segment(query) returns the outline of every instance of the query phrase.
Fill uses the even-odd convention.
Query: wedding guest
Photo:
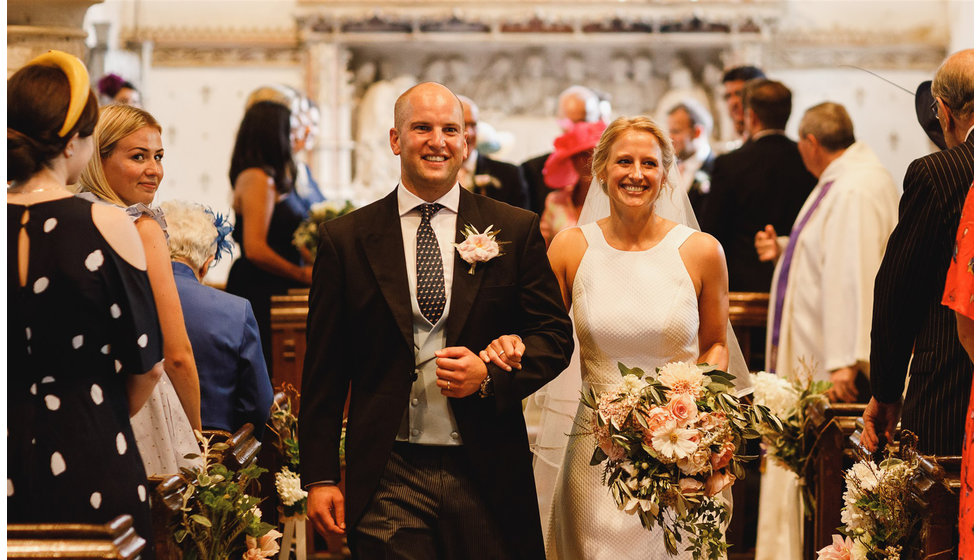
[[[517,166],[492,159],[479,151],[477,147],[477,127],[479,119],[479,109],[474,101],[464,96],[459,96],[464,112],[465,135],[469,152],[460,170],[460,183],[464,188],[514,206],[527,209],[529,205],[527,187],[523,175]]]
[[[715,164],[710,192],[704,199],[699,217],[701,227],[716,238],[724,248],[730,275],[729,290],[740,292],[764,292],[769,290],[774,268],[772,262],[759,262],[754,243],[755,233],[771,223],[777,235],[788,235],[796,216],[817,180],[805,167],[796,144],[786,136],[784,129],[792,108],[792,92],[780,82],[758,78],[746,84],[744,94],[746,106],[745,121],[751,140],[737,150],[717,157]]]
[[[925,454],[954,455],[962,450],[964,424],[973,377],[973,364],[957,338],[955,313],[940,303],[945,281],[945,272],[952,256],[957,223],[974,176],[974,49],[955,52],[942,63],[932,83],[931,93],[948,148],[912,161],[906,173],[898,223],[890,238],[875,283],[871,346],[871,381],[873,397],[864,413],[865,425],[861,443],[873,450],[892,437],[900,416],[903,427],[918,435],[918,449]]]
[[[114,103],[132,106],[142,108],[140,93],[133,84],[114,73],[110,73],[102,77],[98,83],[98,89],[104,101],[104,105]]]
[[[713,128],[713,119],[705,107],[693,99],[688,99],[671,107],[667,114],[667,127],[678,160],[677,164],[680,180],[677,186],[687,193],[696,216],[700,213],[700,208],[704,198],[710,190],[710,178],[714,164],[715,156],[708,141]]]
[[[543,172],[545,183],[552,190],[546,198],[541,220],[541,230],[546,242],[550,243],[557,233],[566,228],[576,225],[592,180],[592,152],[599,140],[605,127],[605,123],[599,121],[590,123],[578,122],[572,125],[567,132],[554,141],[555,150],[547,159]]]
[[[955,312],[959,339],[970,358],[974,363],[974,288],[975,284],[974,271],[974,187],[971,186],[966,198],[956,235],[953,255],[947,274],[942,304]],[[965,427],[960,474],[961,487],[959,505],[959,547],[958,558],[964,560],[973,558],[974,532],[973,500],[974,486],[974,391],[972,386]]]
[[[80,197],[93,202],[124,208],[134,222],[146,254],[148,274],[164,342],[165,373],[147,402],[132,418],[133,429],[148,476],[176,474],[181,466],[192,466],[195,462],[184,457],[199,450],[193,430],[201,429],[200,392],[198,373],[171,267],[166,241],[166,222],[160,209],[150,207],[163,178],[163,149],[160,124],[146,111],[130,106],[114,104],[103,108],[93,135],[96,151],[79,178]]]
[[[898,219],[898,189],[889,173],[867,145],[855,139],[851,120],[843,105],[827,102],[807,109],[800,123],[798,149],[807,168],[819,181],[800,210],[790,236],[777,237],[771,225],[756,234],[755,245],[761,261],[778,261],[770,292],[766,370],[791,380],[809,373],[816,380],[833,382],[828,395],[832,402],[865,402],[870,395],[868,377],[874,280],[888,237]],[[762,476],[758,525],[759,532],[773,535],[756,543],[756,560],[802,559],[802,514],[796,474],[771,461]],[[813,370],[801,371],[801,357]]]
[[[270,322],[271,296],[287,293],[290,289],[310,286],[313,266],[305,262],[292,242],[293,233],[308,215],[307,206],[295,191],[296,168],[292,153],[290,111],[285,105],[270,101],[259,101],[247,110],[240,125],[233,150],[229,176],[233,189],[233,207],[236,215],[233,237],[241,248],[241,255],[232,265],[226,288],[228,292],[249,300],[259,327],[267,368],[271,370],[271,329]]]
[[[745,118],[744,89],[746,83],[755,79],[766,78],[764,72],[755,66],[744,65],[731,68],[725,71],[722,77],[722,82],[724,89],[724,98],[729,111],[729,115],[732,120],[736,134],[741,141],[745,141],[750,134],[746,127]]]
[[[169,201],[160,204],[167,217],[169,238],[168,242],[174,275],[182,307],[185,311],[185,325],[193,346],[200,376],[202,423],[205,429],[218,429],[234,433],[246,423],[252,423],[259,438],[269,416],[273,393],[260,342],[258,328],[249,301],[205,285],[203,281],[209,269],[224,254],[231,254],[230,241],[227,237],[232,228],[224,219],[203,206],[181,201]]]
[[[66,186],[75,183],[94,151],[92,135],[98,118],[98,103],[91,90],[87,71],[79,59],[60,51],[49,51],[15,72],[7,82],[7,293],[7,521],[11,523],[105,523],[122,514],[132,515],[137,535],[148,541],[141,556],[153,558],[148,485],[128,417],[142,407],[162,374],[162,342],[142,245],[130,219],[121,210],[75,198]]]
[[[563,132],[567,132],[575,122],[597,122],[601,119],[600,100],[596,92],[582,85],[573,85],[561,92],[558,98],[558,123]],[[543,170],[545,163],[552,153],[548,153],[530,159],[524,162],[520,166],[528,187],[530,209],[539,214],[543,212],[545,199],[550,191],[544,179]]]

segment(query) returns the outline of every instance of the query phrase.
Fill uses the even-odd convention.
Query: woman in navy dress
[[[65,186],[74,183],[94,151],[92,134],[98,118],[98,107],[82,62],[69,54],[52,51],[32,61],[8,79],[8,190],[7,194],[8,408],[7,521],[15,523],[62,522],[105,523],[122,514],[133,515],[136,532],[150,542],[149,488],[128,418],[144,404],[161,374],[162,342],[146,270],[146,259],[133,225],[123,211],[76,198]],[[152,557],[152,546],[145,547],[144,557]]]

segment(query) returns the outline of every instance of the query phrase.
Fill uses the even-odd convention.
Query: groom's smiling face
[[[390,130],[390,143],[393,153],[401,158],[401,183],[411,192],[426,200],[433,201],[449,191],[456,182],[457,174],[467,153],[463,113],[461,103],[452,92],[443,86],[433,83],[424,83],[410,89],[397,101],[395,109],[395,127]]]

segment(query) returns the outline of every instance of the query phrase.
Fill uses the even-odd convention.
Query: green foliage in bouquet
[[[246,543],[246,537],[258,539],[275,533],[272,525],[261,521],[261,513],[257,506],[261,500],[247,493],[245,488],[267,470],[254,464],[235,472],[214,461],[214,456],[229,448],[225,443],[210,444],[210,439],[196,433],[202,448],[203,464],[192,469],[181,468],[181,473],[188,485],[182,496],[182,505],[172,522],[172,534],[182,551],[184,560],[221,560],[240,557],[250,548]],[[198,457],[192,453],[187,458]]]
[[[728,545],[724,543],[722,529],[730,514],[717,495],[744,474],[744,463],[751,458],[743,454],[746,440],[758,438],[761,424],[781,430],[781,422],[764,406],[743,404],[734,395],[733,375],[709,365],[676,362],[657,369],[657,376],[646,376],[643,370],[618,364],[624,381],[614,390],[597,393],[593,387],[582,397],[583,403],[594,411],[593,423],[585,432],[595,436],[597,444],[590,464],[604,468],[604,478],[619,509],[638,516],[644,528],[662,527],[665,547],[674,556],[686,534],[689,550],[695,559],[724,557]]]
[[[298,226],[293,235],[293,244],[312,261],[316,256],[318,241],[318,229],[321,224],[348,213],[356,208],[352,202],[348,200],[342,204],[326,201],[313,205],[307,218]]]

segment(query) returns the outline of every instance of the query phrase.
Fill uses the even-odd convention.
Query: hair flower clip
[[[233,231],[233,227],[225,216],[220,213],[216,213],[209,209],[205,209],[205,212],[212,217],[214,225],[217,231],[215,243],[216,243],[215,263],[219,262],[223,253],[232,256],[233,254],[232,244],[229,238],[229,234]]]

